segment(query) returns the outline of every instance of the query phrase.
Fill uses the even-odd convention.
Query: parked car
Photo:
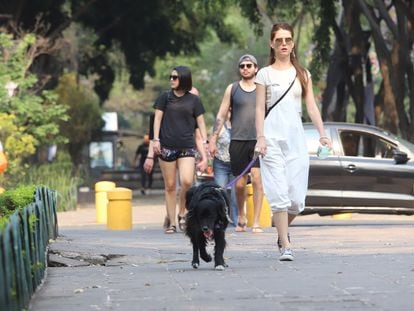
[[[361,124],[326,122],[325,126],[327,134],[332,140],[333,146],[331,153],[326,159],[317,158],[317,151],[319,144],[319,135],[315,127],[310,123],[305,123],[304,126],[310,158],[310,168],[309,187],[304,214],[317,213],[321,215],[326,215],[344,212],[400,214],[414,214],[414,144],[400,138],[380,128]]]

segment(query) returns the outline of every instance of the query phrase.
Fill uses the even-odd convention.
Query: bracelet
[[[146,159],[155,159],[152,157],[148,157],[147,155]]]
[[[324,139],[329,139],[329,137],[327,136],[320,136],[319,140]]]
[[[159,142],[161,140],[159,139],[153,138],[154,143],[155,142]]]

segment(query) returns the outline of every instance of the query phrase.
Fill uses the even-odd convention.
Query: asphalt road
[[[278,262],[275,228],[266,228],[264,234],[236,233],[231,226],[227,232],[228,245],[225,255],[229,267],[224,271],[214,271],[212,263],[202,263],[198,271],[191,268],[191,246],[187,237],[180,233],[166,236],[162,231],[161,226],[165,211],[162,198],[158,193],[144,197],[138,196],[133,200],[134,229],[127,231],[112,231],[95,223],[95,211],[93,206],[83,206],[75,212],[59,213],[60,236],[50,247],[50,260],[63,266],[48,268],[46,281],[33,298],[29,310],[244,310],[414,310],[414,216],[370,215],[353,214],[344,219],[311,215],[298,217],[290,231],[296,260],[292,262]]]

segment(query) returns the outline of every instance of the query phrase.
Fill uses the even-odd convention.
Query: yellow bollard
[[[337,220],[350,219],[352,218],[352,213],[340,213],[332,215],[332,218]]]
[[[114,182],[106,181],[100,181],[95,184],[95,199],[96,213],[96,217],[97,223],[106,223],[107,221],[107,205],[108,203],[107,192],[111,190],[115,189],[116,185]]]
[[[132,206],[131,202],[132,198],[132,190],[126,188],[122,188],[120,187],[108,192],[108,201],[109,199],[108,208],[107,229],[116,230],[132,230]]]
[[[253,188],[251,184],[246,185],[246,210],[247,226],[250,227],[253,225],[254,214],[253,195]],[[271,227],[272,225],[272,215],[271,211],[270,206],[266,198],[264,196],[263,200],[261,212],[259,219],[259,223],[261,227],[265,228],[266,227]]]

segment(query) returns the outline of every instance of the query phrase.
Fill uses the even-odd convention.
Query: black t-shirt
[[[175,96],[172,91],[167,91],[159,96],[156,101],[154,107],[164,112],[160,130],[160,142],[163,147],[179,149],[195,148],[195,142],[194,133],[196,126],[196,118],[205,112],[204,108],[198,96],[195,95],[188,92],[180,97]]]

